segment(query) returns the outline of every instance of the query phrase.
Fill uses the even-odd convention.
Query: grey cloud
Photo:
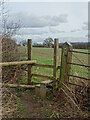
[[[69,32],[76,32],[76,30],[72,30]]]
[[[61,33],[65,33],[67,31],[62,31],[56,28],[50,27],[49,29],[46,27],[42,28],[22,28],[15,34],[20,35],[44,35],[50,33],[58,33],[56,34]]]
[[[88,22],[84,22],[82,28],[84,30],[88,30]]]
[[[38,29],[34,28],[21,28],[17,33],[17,35],[24,35],[22,34],[27,35],[38,35],[47,34],[48,32],[48,30],[46,29],[42,29],[36,28]]]
[[[62,31],[58,29],[52,28],[50,30],[51,33],[65,33],[67,31]]]
[[[39,16],[31,14],[30,15],[26,13],[19,13],[15,15],[14,18],[16,20],[18,20],[18,18],[21,22],[24,28],[25,27],[33,27],[31,28],[36,27],[42,27],[53,26],[57,26],[61,23],[67,23],[68,21],[67,17],[68,19],[68,15],[64,14],[62,14],[58,16]]]
[[[87,25],[88,25],[88,22],[85,22],[82,24]]]
[[[78,32],[82,30],[79,29],[75,29],[73,30],[69,31],[71,32]]]

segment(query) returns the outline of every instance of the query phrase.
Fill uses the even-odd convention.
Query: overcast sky
[[[16,21],[20,20],[22,27],[17,34],[18,35],[14,37],[16,37],[19,39],[26,39],[31,38],[35,41],[40,42],[44,40],[44,39],[48,37],[57,38],[65,38],[65,37],[70,39],[71,38],[75,38],[72,40],[78,41],[74,39],[77,38],[81,38],[78,40],[82,41],[85,40],[86,42],[86,36],[88,33],[88,3],[86,2],[53,2],[37,2],[23,2],[18,3],[16,2],[9,2],[8,5],[10,17],[11,20],[12,18],[15,22]],[[14,0],[16,1],[18,0]],[[82,38],[84,39],[81,39]]]
[[[47,2],[45,1],[50,2],[89,2],[89,0],[7,0],[5,1],[16,2]]]

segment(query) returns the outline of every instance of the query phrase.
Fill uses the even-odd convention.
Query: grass
[[[26,110],[25,106],[19,105],[15,107],[17,108],[17,109],[21,111],[26,111]]]
[[[26,111],[26,110],[25,106],[22,105],[21,100],[21,99],[17,97],[16,101],[17,105],[16,108],[21,111]]]
[[[33,60],[37,60],[37,63],[44,64],[54,65],[53,64],[53,57],[54,49],[52,48],[35,48],[35,46],[32,50],[32,58]],[[73,53],[72,58],[72,62],[83,64],[88,65],[88,56],[83,54],[75,53]],[[88,78],[88,70],[87,68],[74,65],[71,65],[71,74],[75,73],[76,72],[77,72],[79,76],[85,77]],[[49,68],[35,67],[33,67],[32,72],[35,73],[39,74],[48,75],[50,76],[53,75],[53,69]],[[27,48],[25,47],[19,47],[19,51],[22,50],[20,51],[24,51],[25,55],[24,54],[23,60],[27,60]],[[58,54],[58,65],[62,64],[61,63],[61,49],[59,49]],[[34,77],[32,78],[33,82],[40,83],[40,79],[41,81],[42,79]],[[88,52],[88,50],[82,49],[77,49],[77,51],[86,52]],[[58,78],[60,75],[60,69],[58,72]],[[25,82],[27,78],[27,75],[24,79]]]

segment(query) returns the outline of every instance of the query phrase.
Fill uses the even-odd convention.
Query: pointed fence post
[[[58,66],[58,47],[59,49],[58,45],[59,47],[58,43],[58,39],[56,37],[54,40],[54,63],[53,76],[54,77],[53,84],[53,90],[56,89],[56,83],[58,76],[58,68],[57,70]]]
[[[32,39],[28,39],[28,60],[32,60]],[[30,85],[31,84],[32,74],[32,66],[30,65],[28,65],[28,84]]]
[[[68,75],[70,72],[71,65],[66,63],[70,63],[72,59],[72,52],[68,52],[71,50],[72,50],[72,45],[69,43],[67,42],[63,44],[62,49],[61,61],[61,65],[60,76],[60,82],[59,87],[61,87],[62,83],[69,85],[68,84],[69,80],[69,76]]]

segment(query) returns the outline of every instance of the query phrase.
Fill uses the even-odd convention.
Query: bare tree
[[[43,45],[50,48],[51,46],[52,48],[53,43],[53,39],[49,37],[45,39],[43,43]]]
[[[20,28],[21,24],[20,26],[20,22],[15,21],[15,22],[9,18],[12,16],[9,15],[9,11],[7,9],[6,2],[3,0],[0,2],[0,6],[1,20],[1,24],[0,28],[2,29],[1,31],[2,41],[1,39],[2,45],[2,62],[7,62],[21,60],[20,53],[19,55],[19,50],[17,46],[16,41],[15,42],[12,38],[12,36],[16,34],[16,33]],[[15,72],[16,68],[14,65],[13,67],[9,67],[5,68],[3,66],[2,71],[2,78],[4,82],[5,80],[5,82],[9,80],[12,80],[14,77],[14,73],[16,74]]]
[[[25,40],[24,40],[19,43],[23,46],[26,46],[27,45],[27,41]]]
[[[1,16],[2,20],[1,21],[2,25],[1,23],[2,27],[2,33],[3,37],[11,38],[15,33],[16,35],[16,31],[20,29],[21,23],[20,25],[20,21],[16,22],[14,22],[14,21],[9,19],[9,12],[6,8],[5,4],[5,0],[3,0],[0,2],[1,12]]]

